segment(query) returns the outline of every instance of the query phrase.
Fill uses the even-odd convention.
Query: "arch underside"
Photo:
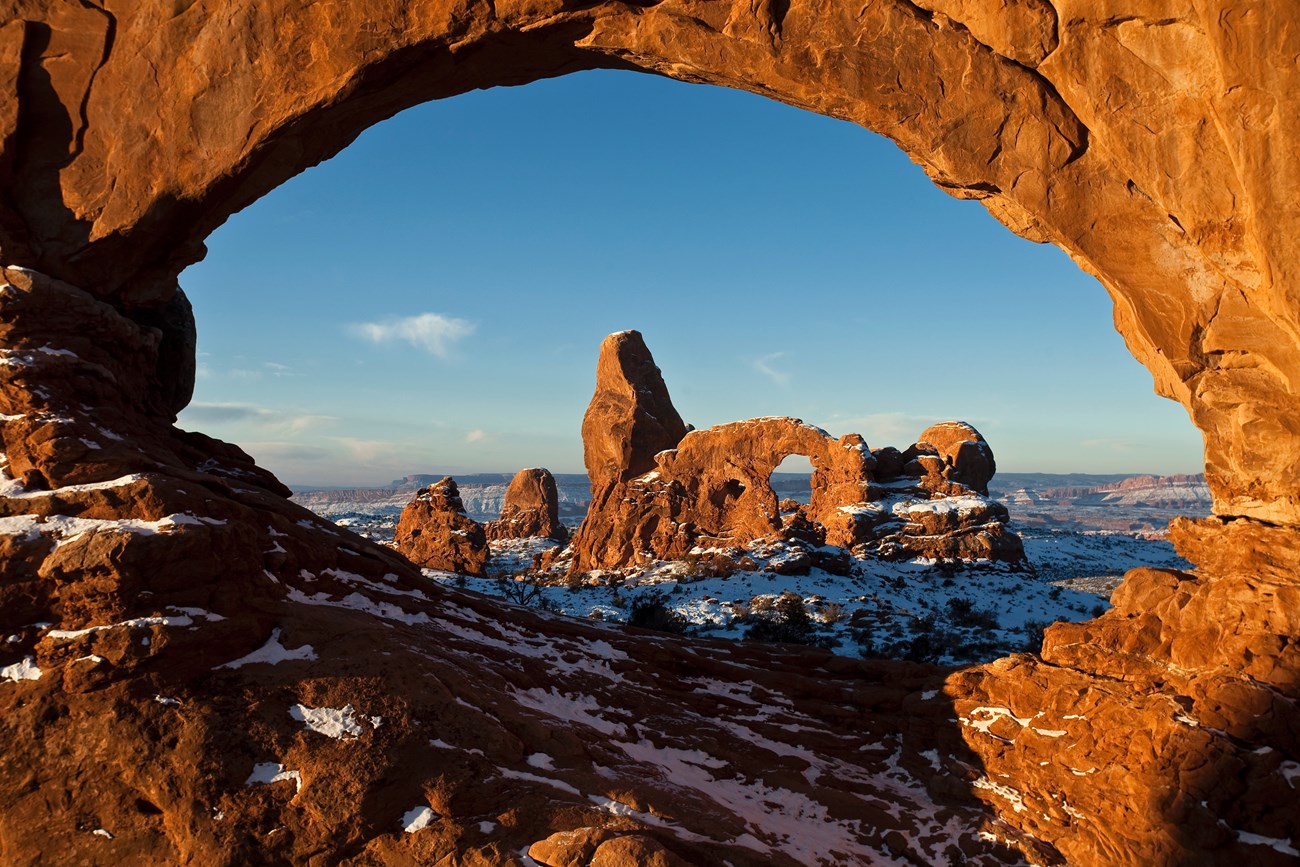
[[[0,26],[0,80],[14,97],[0,104],[0,292],[0,429],[13,486],[0,502],[18,532],[0,537],[7,570],[0,611],[43,677],[0,686],[11,730],[49,763],[36,777],[7,770],[4,843],[20,855],[65,818],[52,794],[97,762],[121,768],[86,788],[103,801],[152,785],[127,769],[129,745],[110,739],[82,754],[83,720],[144,690],[172,688],[201,713],[179,724],[186,747],[155,738],[166,703],[134,719],[154,758],[183,778],[224,749],[261,762],[273,747],[311,769],[323,760],[266,719],[249,735],[248,708],[226,697],[383,705],[387,751],[367,771],[339,758],[340,778],[364,807],[325,820],[268,797],[245,803],[220,774],[148,794],[166,817],[193,817],[195,803],[292,830],[284,857],[320,850],[397,861],[405,838],[390,843],[376,825],[389,807],[384,772],[413,762],[417,730],[436,719],[462,734],[491,717],[478,760],[457,740],[456,773],[422,771],[401,797],[441,798],[439,811],[457,816],[472,779],[534,751],[587,759],[586,771],[566,769],[569,789],[599,795],[596,753],[638,739],[685,751],[720,743],[732,768],[745,766],[745,750],[711,727],[707,737],[655,722],[655,706],[604,684],[582,682],[618,722],[549,732],[526,699],[546,675],[524,657],[586,655],[606,634],[477,605],[433,589],[407,564],[318,522],[283,500],[283,488],[236,448],[170,427],[192,384],[193,324],[175,280],[215,227],[280,183],[342,149],[368,126],[422,101],[594,68],[633,69],[741,89],[858,124],[892,138],[948,193],[978,200],[1015,233],[1062,247],[1112,295],[1116,325],[1163,395],[1179,400],[1203,434],[1216,518],[1176,525],[1175,540],[1203,568],[1195,574],[1137,570],[1099,620],[1050,628],[1041,657],[1021,656],[947,676],[819,661],[804,687],[756,650],[709,650],[770,695],[855,696],[863,733],[897,740],[900,760],[921,777],[928,751],[945,758],[938,790],[972,824],[982,798],[1008,840],[1038,857],[1107,864],[1258,857],[1257,837],[1297,845],[1297,817],[1277,807],[1293,796],[1300,667],[1295,525],[1300,523],[1298,234],[1300,25],[1294,8],[1233,0],[1203,3],[999,2],[988,0],[549,2],[338,4],[62,4],[7,0]],[[273,626],[324,643],[350,629],[377,643],[398,629],[407,648],[391,672],[358,660],[364,640],[321,677],[300,669],[213,676],[208,654],[255,648]],[[744,828],[708,785],[688,793],[664,782],[644,803],[677,812],[686,836],[644,823],[620,830],[695,859],[735,853]],[[101,632],[76,637],[112,670],[75,673],[69,645],[29,626],[44,620],[71,630],[130,618],[171,604],[222,612],[227,620],[187,627],[154,623],[151,650]],[[626,659],[649,653],[638,682],[693,719],[690,651],[619,638]],[[244,830],[164,830],[145,815],[116,817],[154,854],[260,851]],[[519,779],[497,787],[538,806],[519,834],[566,830],[568,799]],[[701,841],[688,804],[725,813],[733,844]],[[827,768],[882,761],[840,752],[829,741],[810,747]],[[490,664],[448,638],[476,631],[498,645]],[[28,515],[118,523],[54,542],[71,525]],[[840,801],[829,808],[859,822],[855,845],[887,845]],[[445,653],[414,631],[417,623],[441,622]],[[640,754],[629,747],[619,755],[629,791]],[[441,834],[439,852],[468,851],[469,837]],[[847,721],[824,708],[812,713],[829,731]],[[447,710],[474,694],[479,718]],[[409,673],[430,664],[437,687]],[[35,739],[38,718],[60,718]],[[122,527],[168,521],[148,533]],[[388,611],[383,628],[362,622]]]

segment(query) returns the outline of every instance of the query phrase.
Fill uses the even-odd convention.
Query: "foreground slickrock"
[[[6,863],[521,863],[523,850],[556,862],[573,840],[635,861],[662,846],[692,863],[776,864],[984,861],[1005,855],[990,838],[1010,841],[1038,864],[1293,864],[1300,848],[1299,600],[1300,524],[1300,148],[1300,7],[1286,2],[1025,2],[566,2],[457,4],[416,0],[394,15],[372,7],[279,2],[85,4],[8,0],[0,21],[0,263],[7,266],[0,291],[0,433],[8,463],[0,500],[0,737],[0,859]],[[624,634],[480,602],[426,586],[410,564],[311,517],[239,449],[170,426],[192,387],[194,324],[175,278],[224,219],[398,110],[428,99],[598,67],[632,68],[748,90],[888,134],[947,192],[979,201],[1017,234],[1058,245],[1105,286],[1127,346],[1203,432],[1215,518],[1175,526],[1178,548],[1200,567],[1194,573],[1137,571],[1098,621],[1049,629],[1042,657],[1020,655],[948,676],[914,667]]]
[[[638,331],[609,334],[600,347],[595,390],[583,420],[584,451],[592,484],[592,505],[564,556],[570,573],[620,569],[655,559],[679,559],[698,550],[743,545],[766,538],[796,538],[817,548],[827,543],[871,557],[1022,561],[1025,553],[1018,537],[1006,529],[1007,509],[984,495],[996,466],[991,448],[978,431],[964,422],[944,422],[929,428],[903,453],[891,447],[872,451],[858,433],[835,438],[815,426],[790,417],[759,418],[690,431],[681,426],[662,376]],[[784,516],[771,482],[772,473],[789,455],[806,455],[813,465],[810,503]]]

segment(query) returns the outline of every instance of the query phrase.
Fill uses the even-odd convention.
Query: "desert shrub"
[[[564,580],[566,588],[571,591],[576,591],[582,589],[585,583],[585,574],[575,572],[567,575]]]
[[[628,618],[628,625],[681,635],[686,631],[688,624],[685,618],[678,612],[665,604],[668,594],[662,591],[656,591],[643,594],[632,600]]]
[[[751,598],[749,605],[750,610],[753,616],[762,617],[773,613],[776,609],[776,597],[764,594],[765,595],[757,595]]]
[[[1000,624],[996,613],[990,609],[978,609],[971,599],[963,597],[955,597],[948,600],[947,607],[947,620],[954,626],[991,630],[999,628]]]
[[[754,612],[751,616],[752,624],[744,635],[746,639],[766,642],[808,645],[826,648],[834,647],[839,641],[833,637],[819,634],[812,620],[809,616],[803,600],[798,594],[787,591],[778,598],[770,611]]]
[[[1102,616],[1107,610],[1106,605],[1098,604],[1092,608],[1091,613],[1092,617],[1097,618]]]
[[[830,602],[822,606],[820,610],[819,616],[822,623],[829,626],[838,623],[846,617],[844,610],[838,603]]]
[[[498,594],[505,600],[513,603],[548,610],[552,608],[552,604],[545,596],[543,590],[544,585],[538,575],[522,575],[514,578],[502,577],[497,579]]]
[[[1027,621],[1021,628],[1024,638],[1021,647],[1022,651],[1036,654],[1041,651],[1044,639],[1044,633],[1046,628],[1056,622],[1062,622],[1065,618],[1058,618],[1050,622],[1033,620]]]

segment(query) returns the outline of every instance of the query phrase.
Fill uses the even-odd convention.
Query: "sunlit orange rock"
[[[0,294],[0,434],[7,457],[2,520],[0,711],[8,760],[0,764],[0,859],[7,863],[240,863],[320,861],[512,863],[533,844],[574,828],[620,826],[606,845],[640,835],[694,863],[807,864],[811,859],[986,863],[1011,856],[990,840],[1007,840],[1035,864],[1292,864],[1300,844],[1294,552],[1300,551],[1300,148],[1300,13],[1294,3],[1008,3],[959,0],[855,4],[722,2],[467,4],[422,0],[391,10],[282,2],[83,4],[12,0],[0,27],[0,263],[8,265]],[[1202,566],[1195,573],[1134,573],[1109,614],[1089,624],[1050,627],[1042,658],[1021,655],[938,679],[911,666],[632,637],[462,598],[424,582],[410,564],[287,503],[284,488],[236,448],[171,427],[191,388],[194,334],[175,278],[230,215],[345,146],[368,126],[427,99],[601,66],[742,88],[889,135],[948,193],[980,202],[1017,234],[1060,246],[1108,292],[1125,345],[1202,431],[1216,518],[1175,529],[1179,547]],[[633,475],[604,485],[606,512],[686,432],[670,422],[639,442]],[[738,814],[736,789],[808,807],[798,827]],[[307,729],[289,709],[352,707],[350,742]],[[942,475],[947,462],[938,445],[914,455],[920,478]],[[603,558],[622,544],[592,526],[588,550]],[[747,701],[708,696],[713,684],[741,681]],[[694,159],[689,143],[666,143],[665,159]],[[424,829],[405,833],[413,807],[431,811]],[[658,760],[684,758],[675,784]],[[221,667],[260,652],[280,661]],[[673,528],[643,527],[641,537],[676,538]],[[528,758],[553,757],[553,780]]]
[[[484,526],[466,515],[457,485],[452,477],[445,477],[438,482],[419,492],[402,511],[395,531],[394,540],[396,548],[413,563],[422,567],[480,576],[484,574],[489,554]]]
[[[545,468],[529,468],[518,471],[507,488],[500,518],[487,524],[485,530],[489,540],[545,537],[563,540],[568,534],[560,522],[558,490],[553,475]]]

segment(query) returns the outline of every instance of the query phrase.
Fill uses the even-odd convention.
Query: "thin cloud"
[[[396,342],[406,342],[439,358],[447,358],[456,344],[475,331],[475,324],[465,320],[430,312],[404,318],[397,318],[375,323],[357,323],[348,327],[352,334],[377,344],[390,344]]]
[[[790,374],[773,367],[772,363],[785,356],[786,352],[777,352],[762,357],[753,361],[752,365],[755,370],[772,380],[776,385],[787,385],[790,380]]]
[[[465,443],[474,443],[482,441],[486,439],[488,435],[486,432],[480,429],[475,429],[468,432],[465,437]]]
[[[234,403],[193,403],[183,411],[187,421],[203,424],[251,424],[273,429],[297,433],[317,428],[336,420],[334,416],[293,413],[250,404]]]

